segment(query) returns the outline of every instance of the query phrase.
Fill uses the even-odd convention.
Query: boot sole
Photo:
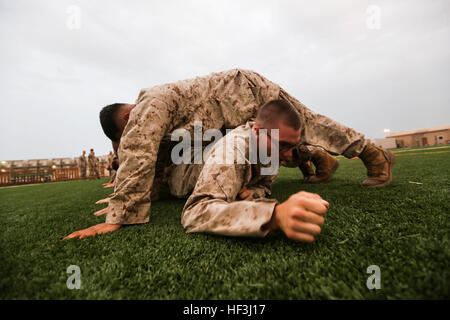
[[[370,186],[362,186],[365,188],[375,188],[384,187],[388,185],[392,182],[392,169],[395,163],[395,157],[393,153],[391,151],[387,150],[383,150],[383,152],[389,165],[388,172],[389,170],[389,175],[387,180],[379,184],[374,185]]]

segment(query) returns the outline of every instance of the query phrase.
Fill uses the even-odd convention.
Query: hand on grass
[[[103,184],[104,188],[108,188],[113,187],[116,185],[113,183],[105,183],[107,184]]]
[[[117,230],[120,229],[121,225],[119,224],[113,224],[101,223],[88,228],[77,231],[74,232],[62,239],[64,240],[68,239],[77,238],[82,239],[90,236],[94,236],[98,234],[102,234],[112,232]]]
[[[272,230],[280,229],[285,233],[288,238],[299,241],[308,242],[313,242],[315,238],[321,231],[321,227],[324,223],[324,215],[326,214],[329,203],[321,198],[320,195],[301,191],[293,195],[286,201],[276,206],[271,220],[267,226]]]
[[[110,199],[111,198],[107,198],[99,200],[95,203],[98,204],[105,203],[109,203]]]

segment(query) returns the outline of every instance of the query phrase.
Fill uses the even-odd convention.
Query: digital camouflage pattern
[[[295,168],[299,166],[301,162],[303,162],[310,161],[312,153],[317,149],[321,148],[320,147],[301,145],[297,145],[293,150],[292,155],[294,156],[290,159],[286,160],[281,160],[280,158],[280,165],[283,166],[291,168]]]
[[[117,173],[115,190],[108,207],[106,222],[112,224],[131,224],[149,222],[151,192],[156,170],[157,156],[161,141],[170,141],[170,134],[176,129],[183,128],[193,133],[194,121],[202,121],[203,130],[234,128],[245,123],[256,115],[259,107],[266,102],[273,99],[284,99],[291,103],[299,112],[303,123],[301,143],[321,146],[333,154],[342,154],[347,157],[357,156],[365,147],[365,140],[363,135],[328,118],[313,112],[277,85],[255,72],[241,69],[233,69],[228,71],[213,73],[206,76],[160,85],[141,91],[136,101],[136,107],[131,111],[129,120],[122,135],[118,154],[121,165]]]
[[[86,179],[87,163],[86,156],[82,155],[78,158],[78,163],[80,175],[80,178],[84,179],[85,177]]]
[[[230,236],[264,236],[270,231],[262,230],[262,226],[270,221],[277,201],[265,197],[271,194],[271,186],[277,175],[261,175],[261,164],[251,164],[249,159],[250,137],[252,133],[252,125],[249,121],[246,125],[240,126],[229,133],[213,146],[202,168],[193,192],[186,202],[182,216],[182,224],[188,232],[197,232],[212,233]],[[254,200],[236,200],[238,194],[244,186],[253,191]],[[236,156],[235,163],[230,163],[225,162],[227,153],[232,159]]]

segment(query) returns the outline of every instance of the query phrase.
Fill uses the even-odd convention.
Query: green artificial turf
[[[393,182],[388,188],[364,189],[359,186],[366,174],[361,160],[340,158],[341,165],[333,180],[329,184],[311,185],[300,183],[298,170],[283,168],[273,187],[273,197],[283,201],[291,194],[301,190],[318,193],[331,204],[322,233],[313,244],[293,242],[282,235],[259,239],[247,238],[231,238],[201,234],[186,234],[180,223],[183,200],[171,198],[166,189],[161,200],[152,204],[151,222],[147,224],[127,227],[113,233],[80,240],[60,241],[69,233],[104,221],[104,217],[96,217],[92,213],[106,205],[94,205],[95,201],[107,196],[113,189],[102,189],[100,181],[77,181],[4,188],[0,188],[0,298],[5,299],[396,299],[449,298],[449,229],[450,149],[429,149],[419,150],[402,150],[398,153]],[[69,290],[66,285],[69,265],[79,265],[81,272],[81,290]],[[379,265],[381,272],[381,290],[369,290],[366,285],[369,265]]]

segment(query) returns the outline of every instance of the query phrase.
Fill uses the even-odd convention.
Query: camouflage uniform
[[[277,85],[254,72],[240,69],[233,69],[227,71],[215,73],[206,76],[160,85],[141,91],[136,101],[136,107],[131,111],[129,120],[123,132],[118,152],[120,167],[117,173],[116,188],[109,204],[106,222],[113,224],[132,224],[149,222],[150,212],[150,196],[155,175],[156,162],[160,143],[163,139],[170,139],[170,135],[175,129],[183,128],[193,132],[194,121],[203,121],[203,130],[233,128],[243,124],[256,115],[258,108],[267,101],[278,98],[288,100],[299,112],[304,125],[302,129],[302,143],[323,146],[329,153],[342,154],[348,157],[356,156],[363,150],[365,143],[363,135],[324,116],[314,113]]]
[[[275,207],[278,202],[274,199],[267,199],[266,196],[271,194],[271,185],[278,173],[274,175],[261,175],[261,164],[251,164],[249,158],[249,140],[252,133],[252,123],[248,123],[235,129],[229,133],[211,149],[210,155],[205,161],[192,194],[187,201],[183,210],[182,223],[187,232],[202,232],[233,236],[264,236],[270,231],[262,230],[262,226],[270,221]],[[258,199],[250,200],[236,201],[237,194],[244,186],[253,192],[253,197]],[[225,154],[230,153],[237,156],[234,163],[226,164],[225,159]]]
[[[164,184],[168,186],[171,194],[172,195],[179,198],[186,198],[193,190],[203,167],[203,164],[194,164],[194,153],[191,154],[191,164],[173,164],[170,158],[172,144],[162,141],[160,147],[157,160],[155,177],[153,185],[153,189],[159,188],[159,184]],[[300,145],[293,150],[293,158],[286,160],[280,160],[280,165],[292,168],[297,168],[301,162],[308,161],[310,160],[310,154],[320,147]],[[257,197],[265,195],[257,192],[256,195]],[[203,154],[205,146],[200,150]]]
[[[109,183],[113,183],[115,180],[116,175],[116,171],[114,170],[112,170],[112,173],[110,177]]]
[[[80,174],[80,178],[85,179],[86,177],[87,161],[85,156],[83,155],[81,155],[78,159],[79,168]]]
[[[94,153],[92,152],[90,152],[88,156],[89,170],[89,176],[92,177],[95,175],[96,178],[100,178],[99,173],[97,165],[97,160]]]

